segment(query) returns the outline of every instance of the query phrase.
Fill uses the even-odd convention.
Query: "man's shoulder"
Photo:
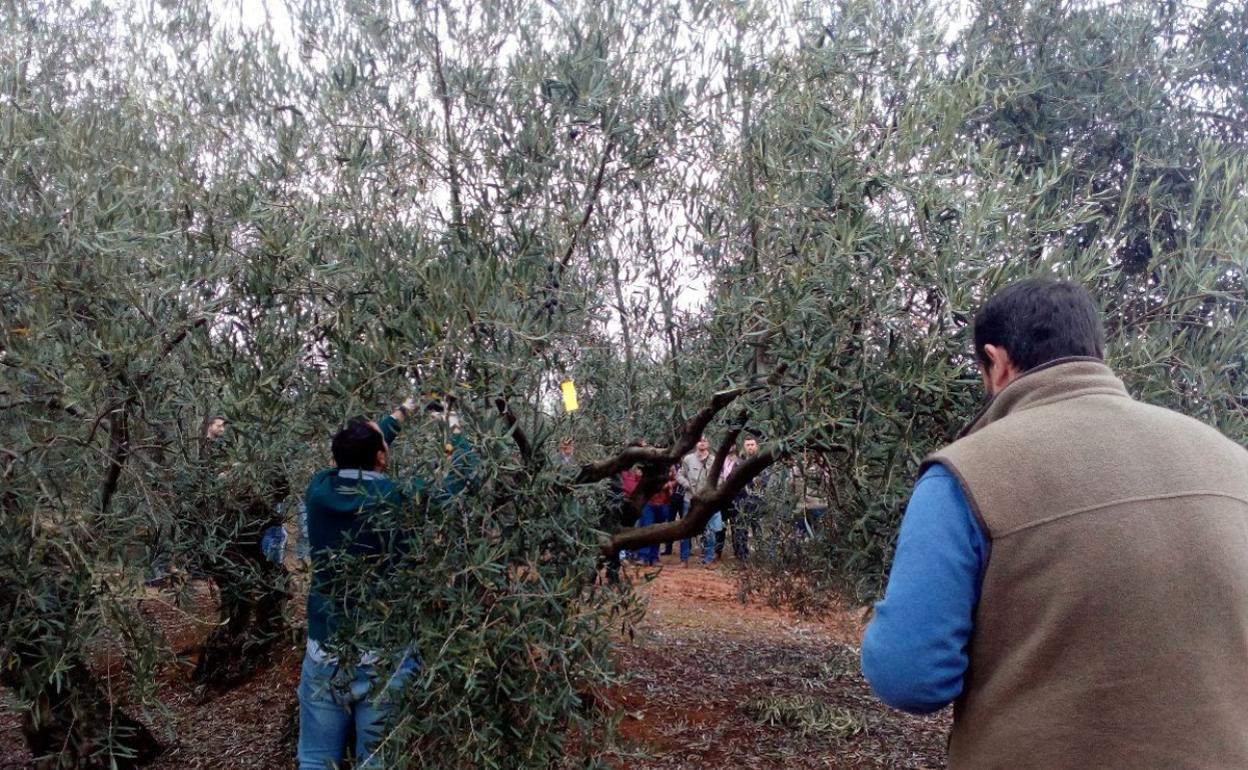
[[[379,474],[361,477],[340,477],[337,469],[331,467],[315,472],[305,492],[305,503],[312,504],[318,501],[335,501],[341,498],[349,498],[353,499],[364,498],[369,500],[389,498],[400,491],[395,481],[387,476]]]
[[[327,489],[331,481],[330,476],[336,472],[336,468],[328,467],[315,472],[310,479],[305,491],[305,497],[313,497],[322,490]]]
[[[1196,490],[1216,490],[1235,495],[1248,495],[1248,451],[1209,425],[1179,412],[1121,397],[1091,396],[1076,409],[1068,403],[1056,403],[1017,412],[959,439],[924,459],[924,469],[943,464],[959,479],[972,505],[996,531],[1008,532],[1044,517],[1091,507],[1107,507],[1127,499],[1166,498]]]
[[[1245,451],[1242,445],[1222,433],[1215,427],[1197,418],[1170,408],[1143,402],[1135,402],[1141,414],[1170,428],[1190,431],[1194,435],[1218,443]]]
[[[944,458],[948,462],[959,456],[982,454],[1023,458],[1044,448],[1066,446],[1081,442],[1081,435],[1117,426],[1138,424],[1143,416],[1137,409],[1146,405],[1128,398],[1115,397],[1102,401],[1090,410],[1083,407],[1072,409],[1070,400],[1039,405],[1013,412],[956,439],[926,458],[925,467]]]

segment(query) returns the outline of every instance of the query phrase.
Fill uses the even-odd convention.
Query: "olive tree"
[[[694,2],[350,4],[292,0],[260,28],[240,27],[205,3],[63,6],[30,1],[0,11],[0,169],[0,427],[3,482],[0,575],[4,684],[29,706],[29,745],[52,766],[138,765],[160,749],[156,674],[174,653],[142,612],[152,560],[168,559],[191,572],[180,600],[211,584],[217,598],[197,677],[214,688],[238,685],[259,662],[290,651],[288,575],[261,557],[259,534],[293,508],[309,475],[328,463],[328,439],[347,416],[378,413],[414,392],[435,409],[454,411],[475,459],[469,492],[380,515],[409,545],[384,564],[337,554],[337,587],[367,609],[329,642],[348,661],[355,650],[419,650],[423,665],[382,750],[399,764],[512,768],[599,762],[610,719],[595,693],[618,678],[609,661],[613,636],[638,617],[629,587],[602,583],[599,566],[621,549],[693,535],[750,484],[773,489],[763,532],[791,532],[794,475],[830,503],[817,538],[754,549],[743,587],[798,601],[828,595],[863,601],[878,593],[913,473],[923,455],[952,437],[982,399],[966,334],[971,311],[992,290],[1021,275],[1058,274],[1090,287],[1107,313],[1111,361],[1138,396],[1183,409],[1243,438],[1245,21],[1229,3],[1182,9],[1141,4],[978,3],[957,27],[931,2],[804,4]],[[763,449],[725,475],[721,458],[682,521],[634,529],[639,507],[708,431],[720,457],[748,431]],[[437,478],[456,462],[447,422],[423,412],[396,443],[394,474]],[[612,499],[606,480],[637,464],[644,479],[629,501]],[[581,410],[565,414],[555,389],[567,377],[582,386]],[[582,442],[576,466],[554,463],[554,444],[566,434]],[[203,441],[206,417],[229,420],[224,441]],[[124,714],[108,693],[127,688]]]

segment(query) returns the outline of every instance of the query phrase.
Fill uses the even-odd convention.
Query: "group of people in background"
[[[734,558],[744,563],[749,558],[751,538],[758,537],[765,501],[778,486],[787,493],[777,496],[786,500],[785,507],[791,509],[795,535],[799,538],[809,536],[827,509],[827,504],[808,480],[811,469],[777,466],[757,475],[723,508],[712,513],[699,538],[702,552],[696,561],[712,568],[723,559],[726,544],[730,541]],[[704,436],[696,442],[695,449],[670,468],[668,481],[645,501],[634,526],[643,527],[677,520],[688,515],[694,495],[706,484],[716,458]],[[753,457],[760,450],[757,436],[745,436],[739,452],[735,444],[728,446],[720,474],[721,479],[729,477],[742,459]],[[648,566],[658,565],[661,555],[670,555],[677,546],[670,542],[648,546],[633,552],[621,552],[620,558]],[[616,503],[627,505],[642,480],[643,471],[635,466],[621,472],[614,489]],[[678,546],[679,561],[687,568],[692,563],[694,537],[681,539]],[[569,437],[560,443],[559,463],[571,462],[573,444]],[[648,446],[644,438],[632,441],[630,446]]]

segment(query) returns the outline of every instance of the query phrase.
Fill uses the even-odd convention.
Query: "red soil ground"
[[[643,572],[630,570],[640,593],[648,599],[648,612],[630,639],[621,639],[617,660],[632,680],[606,694],[622,715],[610,761],[617,768],[824,768],[916,770],[942,768],[948,715],[924,718],[906,716],[879,706],[858,674],[856,648],[861,632],[860,611],[845,611],[815,621],[754,602],[742,605],[730,569],[684,568],[664,556],[664,566],[648,582]],[[293,767],[295,692],[300,660],[299,647],[293,643],[277,662],[234,691],[204,701],[177,671],[171,671],[160,693],[166,710],[144,715],[169,749],[152,767],[156,770],[192,770],[199,768],[286,770]],[[26,770],[33,766],[22,742],[12,697],[0,690],[0,770]],[[177,648],[190,648],[206,631],[192,616],[154,600],[145,609],[166,631]]]
[[[842,611],[815,621],[754,602],[742,605],[729,567],[708,570],[699,566],[685,567],[665,556],[662,571],[648,584],[637,583],[649,602],[647,615],[631,642],[619,646],[619,664],[634,677],[613,695],[626,712],[621,724],[617,767],[644,770],[663,768],[894,768],[912,770],[943,768],[948,714],[927,718],[913,717],[887,709],[876,701],[858,672],[857,649],[862,629],[861,611]],[[863,731],[843,738],[839,731],[801,726],[801,717],[814,707],[853,716]],[[766,706],[779,710],[780,724],[768,724]]]

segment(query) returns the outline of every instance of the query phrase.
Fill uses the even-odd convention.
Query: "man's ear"
[[[983,350],[988,363],[983,372],[985,385],[990,395],[994,395],[1018,377],[1021,373],[1010,357],[1007,351],[1001,346],[990,344],[985,344]]]

